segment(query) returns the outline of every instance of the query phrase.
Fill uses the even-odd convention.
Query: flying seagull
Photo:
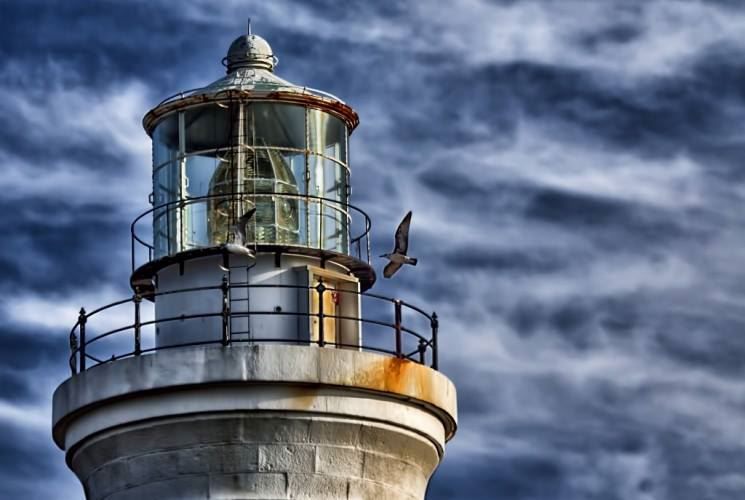
[[[403,264],[407,264],[416,265],[418,260],[407,256],[408,246],[409,229],[411,220],[412,212],[409,211],[398,226],[395,236],[395,247],[393,252],[379,256],[387,258],[391,261],[385,266],[383,274],[385,278],[391,278]]]
[[[246,225],[256,211],[255,206],[241,216],[237,223],[232,226],[233,240],[232,242],[226,242],[223,246],[224,251],[235,254],[247,256],[252,256],[252,252],[245,246],[246,240]]]

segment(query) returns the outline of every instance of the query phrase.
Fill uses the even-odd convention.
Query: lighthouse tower
[[[456,394],[453,384],[438,371],[438,319],[426,308],[368,292],[377,278],[370,262],[370,218],[351,203],[349,137],[359,122],[354,109],[330,94],[286,82],[273,72],[278,61],[267,41],[249,32],[233,41],[223,62],[228,75],[205,87],[183,92],[161,102],[144,116],[143,125],[153,142],[152,206],[132,223],[132,297],[100,307],[82,310],[70,334],[70,377],[55,390],[53,405],[53,438],[82,484],[87,500],[351,498],[420,499],[456,428]]]

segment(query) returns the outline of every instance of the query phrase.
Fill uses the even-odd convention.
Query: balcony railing
[[[246,192],[200,196],[172,201],[154,206],[136,217],[131,225],[131,263],[132,271],[160,257],[155,250],[154,244],[149,241],[152,237],[143,237],[145,230],[142,226],[146,226],[148,233],[152,235],[152,224],[158,226],[159,221],[163,221],[166,239],[170,242],[181,229],[177,227],[181,218],[174,215],[183,213],[187,207],[199,204],[208,204],[217,200],[232,203],[240,203],[269,197],[279,200],[286,199],[298,204],[304,211],[298,210],[311,221],[306,224],[306,243],[300,242],[286,246],[338,252],[349,255],[369,265],[371,256],[370,247],[371,220],[367,214],[356,206],[327,198],[302,194],[274,193],[250,193]],[[340,227],[350,236],[349,247],[329,244],[332,239],[324,229],[324,221],[329,218],[329,212],[337,215],[331,218],[336,225],[342,220]],[[191,244],[181,244],[183,248],[169,249],[168,255],[197,248],[206,248],[212,246],[219,246],[221,241],[203,245]],[[273,242],[249,241],[247,246],[269,244]],[[153,215],[152,221],[146,216]],[[316,232],[311,236],[310,231]]]
[[[167,349],[206,345],[221,345],[227,348],[233,344],[260,343],[277,343],[370,351],[405,359],[438,369],[438,319],[436,313],[429,314],[417,307],[403,301],[371,293],[327,288],[322,281],[316,286],[265,284],[231,284],[225,276],[220,285],[197,287],[135,295],[88,312],[82,309],[69,337],[71,354],[68,362],[73,375],[84,371],[92,366]],[[318,312],[250,309],[237,311],[232,308],[231,292],[237,289],[257,293],[264,289],[279,289],[283,288],[317,294]],[[153,308],[151,301],[156,303],[159,296],[206,292],[218,294],[222,305],[219,309],[143,321],[143,307]],[[175,322],[186,322],[200,318],[215,318],[220,331],[214,333],[214,339],[161,346],[149,346],[146,337],[151,337],[156,325]],[[232,319],[266,315],[304,317],[308,318],[308,331],[299,331],[306,338],[298,339],[273,337],[271,332],[253,331],[251,338],[242,337],[245,332],[233,332]],[[324,296],[328,293],[359,295],[360,306],[364,300],[378,312],[374,317],[341,315],[324,313]],[[339,321],[353,322],[365,327],[358,344],[331,341],[325,326],[325,320],[332,319]],[[122,307],[131,320],[122,325],[115,325],[121,318]],[[112,312],[120,318],[112,324],[103,317]],[[317,319],[316,332],[310,325],[313,318]],[[381,312],[381,306],[388,309],[387,313]],[[107,340],[115,342],[107,347]]]

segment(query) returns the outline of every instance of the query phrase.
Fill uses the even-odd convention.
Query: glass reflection
[[[237,106],[225,108],[213,105],[207,105],[194,108],[184,111],[184,118],[185,150],[186,154],[197,152],[212,152],[217,149],[228,146],[233,142],[239,130],[239,111]]]
[[[310,150],[338,160],[346,165],[346,144],[347,132],[346,127],[342,121],[324,112],[314,109],[308,109],[308,115]]]
[[[154,203],[156,207],[153,216],[153,225],[155,253],[156,257],[167,255],[177,251],[177,213],[174,209],[174,204],[179,198],[179,187],[177,165],[176,161],[161,166],[154,174],[153,178],[154,190]]]
[[[179,145],[178,114],[172,114],[164,119],[155,129],[152,136],[153,144],[153,165],[155,169],[167,162],[175,161],[179,153]]]
[[[247,113],[252,119],[254,126],[248,130],[247,142],[256,146],[268,146],[282,148],[292,148],[304,150],[306,146],[305,121],[305,108],[300,106],[272,103],[253,103],[246,107]]]

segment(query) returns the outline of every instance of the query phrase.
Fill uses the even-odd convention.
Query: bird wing
[[[409,211],[398,226],[395,236],[395,248],[394,253],[406,255],[408,249],[409,229],[412,215],[412,211]]]
[[[391,278],[398,270],[402,265],[402,264],[391,261],[385,267],[383,273],[385,278]]]
[[[246,241],[246,225],[256,211],[255,206],[243,214],[238,221],[234,226],[234,234],[237,244],[244,245]]]

